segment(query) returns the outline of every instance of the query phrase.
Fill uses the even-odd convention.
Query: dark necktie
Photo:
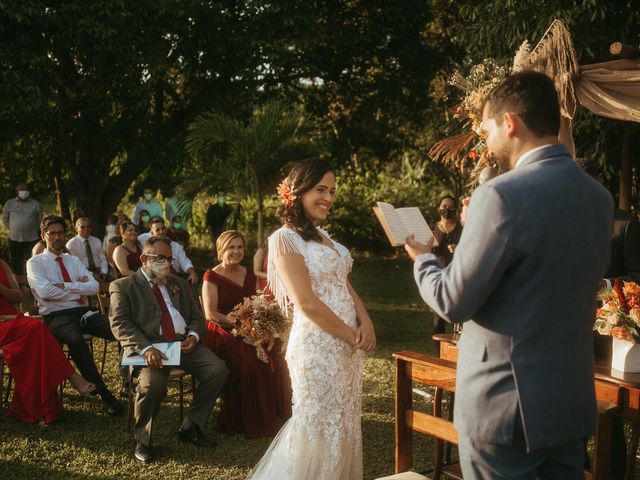
[[[162,312],[161,321],[162,334],[164,339],[168,341],[172,341],[175,340],[175,331],[172,319],[167,306],[158,285],[152,282],[152,290],[158,302]]]
[[[63,262],[63,260],[61,256],[57,256],[55,260],[57,262],[61,272],[63,279],[64,282],[72,282],[72,281],[68,272]],[[85,305],[85,303],[82,297],[80,297],[76,302],[81,305]]]
[[[85,239],[85,250],[88,262],[88,269],[93,272],[96,268],[95,262],[92,251],[90,246],[89,239]]]

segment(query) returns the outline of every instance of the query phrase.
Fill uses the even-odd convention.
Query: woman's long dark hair
[[[286,180],[295,198],[289,205],[283,204],[278,208],[276,214],[283,224],[285,224],[292,228],[306,241],[323,241],[315,226],[305,213],[301,198],[303,194],[310,190],[318,184],[326,173],[333,171],[328,162],[318,158],[309,158],[298,163],[291,171],[287,177]]]

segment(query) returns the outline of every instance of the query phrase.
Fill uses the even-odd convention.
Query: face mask
[[[30,192],[25,190],[21,190],[19,191],[18,192],[18,197],[22,200],[28,199]]]
[[[153,198],[153,194],[147,193],[146,192],[143,196],[145,200],[147,203],[150,202]]]
[[[226,200],[227,199],[223,196],[219,196],[218,199],[218,203],[221,207],[222,206],[225,204]]]
[[[177,230],[181,230],[183,228],[183,224],[179,222],[175,222],[173,225],[173,228]]]
[[[450,219],[454,217],[455,215],[455,210],[453,210],[446,208],[442,208],[444,209],[439,209],[438,212],[441,216],[442,217],[446,219]]]
[[[156,278],[160,283],[166,283],[167,280],[170,273],[170,264],[166,259],[161,261],[154,261],[147,263],[147,269],[151,272],[152,276]]]
[[[150,216],[148,215],[142,215],[140,218],[143,223],[148,223],[150,220]]]

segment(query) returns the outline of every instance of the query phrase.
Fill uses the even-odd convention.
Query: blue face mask
[[[140,218],[143,223],[148,223],[150,220],[150,216],[148,215],[142,215]]]
[[[173,228],[177,230],[182,230],[183,226],[184,225],[180,222],[176,222],[173,224]]]
[[[225,196],[219,196],[218,199],[218,203],[221,207],[222,206],[225,204],[226,200]]]

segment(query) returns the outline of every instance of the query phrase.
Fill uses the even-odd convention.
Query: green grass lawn
[[[270,439],[247,440],[242,437],[223,437],[214,432],[214,422],[209,422],[204,434],[218,441],[216,448],[202,449],[179,443],[175,438],[179,418],[175,390],[170,391],[154,424],[154,444],[157,460],[149,466],[142,466],[132,460],[133,438],[126,431],[126,417],[110,417],[103,413],[98,400],[81,398],[68,386],[64,398],[66,411],[57,424],[46,430],[6,417],[4,411],[0,412],[0,479],[75,479],[86,478],[109,479],[135,478],[140,479],[243,479],[269,445]],[[405,259],[386,259],[370,257],[356,259],[351,281],[367,306],[376,326],[379,347],[365,362],[364,392],[362,418],[365,480],[393,473],[394,463],[394,375],[392,357],[393,351],[408,350],[432,353],[431,334],[431,315],[421,301],[413,282],[410,263]],[[414,456],[416,470],[423,471],[430,467],[432,443],[424,438],[416,438]],[[107,380],[114,392],[119,389],[115,345],[110,346]],[[212,416],[217,415],[217,407]]]

